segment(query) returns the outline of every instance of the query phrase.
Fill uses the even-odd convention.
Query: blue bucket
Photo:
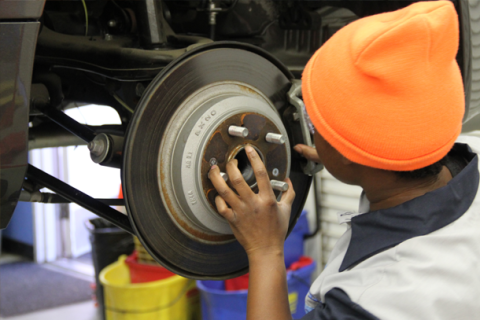
[[[247,298],[248,290],[230,291],[225,291],[224,281],[199,281],[197,283],[197,287],[200,291],[202,314],[202,320],[246,320]],[[315,261],[314,263],[294,271],[287,272],[288,297],[293,318],[300,318],[305,315],[304,306],[304,300],[310,287],[311,280],[311,276],[315,268]]]
[[[304,209],[299,217],[297,222],[292,231],[289,235],[285,241],[284,246],[284,252],[285,264],[287,268],[294,262],[298,261],[300,257],[304,255],[304,236],[309,234],[309,227],[307,217],[307,213]]]

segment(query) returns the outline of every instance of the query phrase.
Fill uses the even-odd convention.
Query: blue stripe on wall
[[[7,228],[2,231],[2,237],[8,238],[20,242],[33,246],[34,241],[33,230],[32,204],[28,202],[18,202],[18,203],[11,220]]]

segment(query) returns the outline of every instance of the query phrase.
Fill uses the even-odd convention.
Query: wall
[[[31,204],[26,202],[19,202],[16,208],[13,216],[7,228],[1,232],[3,237],[18,241],[29,245],[33,245],[33,226],[32,211]]]
[[[317,176],[317,196],[320,202],[321,218],[321,240],[322,262],[324,266],[327,263],[330,253],[337,241],[343,234],[346,230],[346,225],[338,223],[337,213],[346,211],[353,212],[357,212],[358,210],[360,196],[362,191],[361,187],[344,184],[336,179],[326,170],[322,170]]]
[[[34,241],[33,230],[33,224],[32,207],[31,203],[23,202],[18,202],[18,203],[8,227],[2,231],[1,235],[3,239],[2,244],[4,250],[10,252],[26,256],[33,259],[33,245]]]

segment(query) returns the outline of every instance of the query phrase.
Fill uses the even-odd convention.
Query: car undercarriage
[[[150,254],[166,268],[185,277],[201,279],[224,279],[244,274],[248,269],[247,255],[234,237],[228,224],[216,211],[214,199],[217,194],[208,178],[209,168],[215,163],[223,173],[230,159],[238,159],[240,170],[252,189],[256,190],[255,176],[243,150],[246,143],[254,146],[265,164],[277,196],[285,191],[281,181],[290,176],[297,195],[292,208],[289,231],[293,228],[302,210],[314,174],[320,167],[307,162],[291,149],[298,143],[313,144],[303,116],[305,112],[301,98],[301,73],[310,56],[341,27],[361,17],[402,8],[416,1],[272,1],[268,0],[136,1],[105,0],[95,1],[17,1],[0,1],[0,160],[1,196],[0,229],[6,228],[18,201],[35,201],[53,203],[74,202],[137,236]],[[30,149],[88,144],[92,162],[119,169],[125,199],[95,199],[29,164],[27,154]],[[475,1],[458,0],[454,1],[460,19],[460,46],[457,58],[463,76],[466,95],[466,121],[479,113],[478,86],[475,76],[480,64],[476,55],[480,9]],[[63,112],[79,104],[107,105],[116,110],[121,120],[119,125],[90,126],[79,123]],[[112,208],[124,204],[127,215]],[[46,187],[55,193],[40,192]]]

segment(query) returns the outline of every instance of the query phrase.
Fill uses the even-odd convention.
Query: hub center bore
[[[231,158],[238,160],[238,168],[246,182],[252,189],[256,187],[257,183],[253,168],[249,160],[245,150],[245,145],[239,145],[234,151]],[[259,155],[262,161],[262,162],[266,163],[265,162],[263,154],[257,147],[253,146],[253,147]]]

